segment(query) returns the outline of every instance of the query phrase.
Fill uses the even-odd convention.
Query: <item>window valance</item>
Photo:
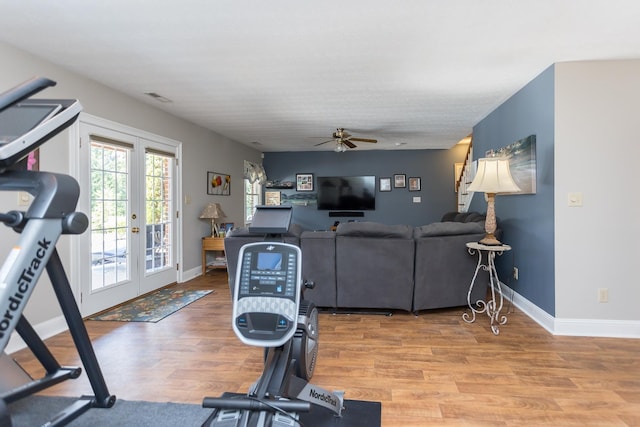
[[[267,179],[266,173],[262,165],[256,164],[245,160],[244,165],[244,178],[249,180],[249,182],[253,183],[258,182],[263,186]]]

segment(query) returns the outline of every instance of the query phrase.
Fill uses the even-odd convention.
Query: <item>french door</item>
[[[89,216],[89,228],[81,237],[78,266],[80,279],[80,306],[83,317],[95,313],[176,281],[177,277],[177,234],[178,230],[177,211],[177,159],[178,143],[148,136],[140,131],[82,115],[79,126],[79,180],[82,190],[78,209]]]

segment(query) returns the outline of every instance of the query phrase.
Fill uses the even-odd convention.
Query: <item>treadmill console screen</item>
[[[39,124],[53,115],[62,107],[58,104],[19,104],[10,107],[0,112],[0,145],[9,143],[17,139],[31,130]]]
[[[12,167],[19,167],[19,162],[46,141],[73,123],[82,110],[80,103],[76,100],[50,99],[26,99],[18,103],[10,104],[0,111],[0,172]]]

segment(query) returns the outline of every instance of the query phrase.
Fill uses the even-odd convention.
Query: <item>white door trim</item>
[[[75,123],[69,129],[69,151],[70,161],[69,174],[78,181],[82,192],[90,184],[83,181],[81,174],[80,155],[80,144],[89,142],[80,141],[80,127],[81,123],[113,130],[139,138],[170,146],[175,149],[175,157],[177,161],[175,181],[176,191],[176,207],[179,213],[176,222],[177,235],[176,244],[176,260],[179,265],[176,277],[179,282],[183,280],[184,275],[183,268],[183,230],[182,177],[182,142],[96,116],[83,112]],[[81,256],[81,244],[80,239],[70,239],[71,260],[69,270],[69,277],[74,297],[79,307],[81,307],[81,292],[80,279],[82,266],[80,262]],[[86,208],[78,206],[79,211]],[[91,313],[80,313],[84,316]]]

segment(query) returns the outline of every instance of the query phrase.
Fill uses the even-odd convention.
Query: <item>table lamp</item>
[[[219,203],[210,203],[205,207],[201,213],[200,218],[203,219],[211,219],[211,237],[219,237],[219,232],[218,227],[216,223],[216,219],[226,217],[225,213],[222,210]]]
[[[478,243],[491,246],[503,245],[494,235],[497,225],[495,211],[495,196],[499,193],[509,193],[521,191],[514,181],[511,175],[509,165],[509,159],[502,157],[491,157],[489,158],[483,158],[478,160],[477,172],[473,181],[467,189],[468,191],[481,192],[485,192],[487,203],[487,212],[485,222],[485,226],[486,236]]]

